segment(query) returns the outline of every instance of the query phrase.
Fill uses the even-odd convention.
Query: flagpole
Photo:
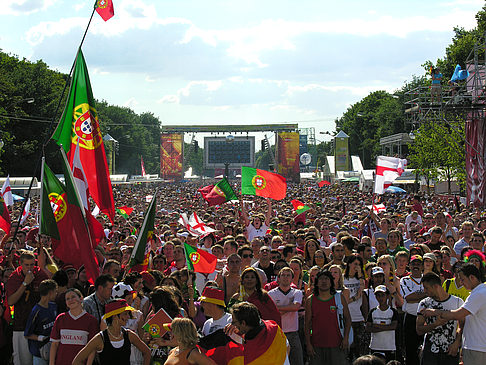
[[[135,257],[141,242],[142,236],[140,233],[145,232],[145,230],[147,223],[149,212],[151,211],[152,207],[156,200],[158,191],[158,187],[153,196],[150,204],[146,212],[142,226],[136,242],[133,248],[132,253],[129,259],[128,264],[130,270],[132,266],[131,262]],[[125,268],[125,270],[123,278],[128,274],[128,272]]]
[[[74,68],[76,63],[77,55],[83,44],[85,39],[96,9],[98,1],[95,0],[94,6],[88,23],[77,51],[75,59],[71,67],[70,71],[63,89],[59,98],[59,100],[48,128],[46,136],[41,146],[42,150],[41,158],[38,159],[32,177],[21,212],[25,211],[26,203],[30,196],[34,180],[37,174],[38,169],[41,162],[45,155],[45,148],[49,142],[52,136],[51,131],[56,120],[56,117],[68,85],[69,84],[68,80],[71,79]],[[13,238],[15,240],[21,223],[22,213],[17,222]]]

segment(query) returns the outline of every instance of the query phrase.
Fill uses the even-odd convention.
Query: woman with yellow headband
[[[125,299],[118,299],[106,304],[103,318],[109,327],[104,331],[99,333],[89,341],[87,345],[77,354],[72,364],[75,365],[84,365],[89,355],[97,351],[101,364],[130,365],[131,344],[132,344],[142,352],[144,360],[144,365],[150,365],[151,354],[149,349],[145,343],[141,340],[135,332],[123,328],[130,317],[130,312],[136,310],[130,307]]]

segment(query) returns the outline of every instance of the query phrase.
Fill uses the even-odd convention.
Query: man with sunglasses
[[[269,246],[262,246],[259,251],[260,255],[259,259],[256,263],[252,265],[254,268],[258,268],[264,271],[266,275],[266,282],[267,282],[271,281],[273,273],[274,273],[274,264],[271,260],[271,250]]]
[[[247,245],[240,247],[238,251],[238,254],[241,258],[241,268],[242,270],[248,267],[251,267],[253,258],[254,257],[252,249]],[[258,267],[254,267],[255,269],[258,273],[263,287],[267,282],[267,277],[264,271]]]

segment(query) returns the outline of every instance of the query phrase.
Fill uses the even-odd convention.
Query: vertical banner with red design
[[[183,179],[183,133],[163,133],[161,136],[161,154],[160,158],[161,166],[161,177],[165,179]]]
[[[485,154],[486,124],[485,117],[486,116],[482,115],[479,117],[471,118],[466,121],[465,131],[466,137],[466,151],[465,156],[466,168],[467,200],[468,204],[471,203],[475,206],[480,207],[485,206],[486,183]]]
[[[299,142],[299,132],[280,132],[277,136],[277,170],[279,174],[283,176],[288,180],[295,182],[300,182],[300,174],[299,151],[300,147]]]

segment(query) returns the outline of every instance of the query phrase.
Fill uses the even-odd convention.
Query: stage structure
[[[184,133],[189,133],[193,135],[193,140],[196,133],[211,133],[211,137],[204,137],[204,168],[214,170],[214,175],[234,176],[241,166],[255,167],[255,137],[248,133],[265,132],[275,132],[276,141],[280,140],[279,135],[283,133],[292,134],[296,139],[296,148],[288,151],[285,147],[285,153],[280,155],[282,165],[294,165],[296,160],[298,167],[299,155],[299,136],[297,124],[263,124],[259,125],[192,125],[188,126],[182,125],[162,126],[161,153],[161,177],[171,179],[182,179],[184,169],[182,165],[184,148],[175,148],[168,142],[174,140],[174,136],[178,136],[177,140],[183,147]],[[286,177],[287,171],[283,171],[285,177],[294,180],[299,178],[291,174]],[[268,140],[266,134],[264,139],[268,146]],[[272,155],[272,161],[276,161],[277,157]],[[178,163],[174,166],[174,158]],[[229,175],[230,169],[234,173]]]
[[[405,93],[406,112],[413,127],[425,124],[434,130],[439,126],[446,128],[453,140],[450,144],[454,151],[466,160],[467,196],[467,202],[479,207],[484,207],[486,202],[486,165],[485,161],[486,131],[486,116],[485,112],[486,104],[486,49],[485,44],[475,44],[464,65],[456,66],[456,71],[453,76],[454,80],[442,80],[442,85],[439,90],[435,89],[437,95],[432,96],[430,87],[424,86],[411,89]],[[460,70],[461,66],[466,69]],[[455,75],[460,75],[459,79]]]

